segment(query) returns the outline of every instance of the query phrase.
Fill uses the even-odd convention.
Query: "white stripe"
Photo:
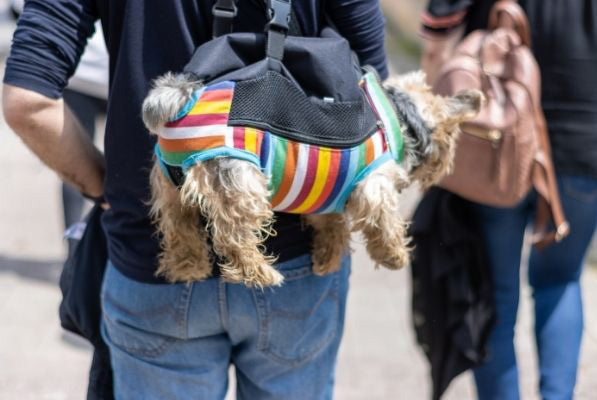
[[[378,158],[382,153],[383,152],[382,139],[381,135],[379,131],[377,131],[372,137],[373,146],[374,152],[374,160]]]
[[[225,135],[225,146],[230,148],[234,148],[234,140],[233,133],[234,135],[233,129],[228,129]]]
[[[372,101],[375,109],[377,114],[381,120],[384,127],[384,131],[386,135],[389,148],[393,155],[395,153],[394,146],[393,142],[389,136],[395,133],[390,131],[392,126],[390,121],[384,110],[383,106],[380,99],[375,95],[375,89],[368,89],[369,97]]]
[[[211,126],[189,127],[182,127],[176,128],[164,127],[158,132],[159,136],[165,139],[185,139],[206,137],[215,136],[231,135],[233,128],[225,125],[209,125]]]
[[[274,210],[283,210],[290,206],[299,194],[303,186],[307,171],[309,151],[310,147],[308,144],[300,144],[299,147],[298,154],[294,179],[289,192],[283,200]]]

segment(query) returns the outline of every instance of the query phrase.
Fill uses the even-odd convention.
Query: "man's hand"
[[[103,194],[103,183],[105,172],[105,160],[100,151],[95,147],[77,119],[64,103],[62,99],[51,99],[33,91],[5,84],[3,88],[3,110],[5,119],[10,127],[18,134],[23,141],[45,164],[58,173],[61,178],[89,196],[98,197]]]

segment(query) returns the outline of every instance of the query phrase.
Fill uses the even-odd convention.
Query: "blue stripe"
[[[262,169],[265,169],[266,164],[271,151],[270,146],[270,134],[267,132],[263,132],[261,145],[260,158],[260,164]]]
[[[232,89],[235,87],[235,83],[232,81],[222,81],[224,82],[219,82],[214,84],[207,87],[206,86],[206,91],[218,90],[225,89]]]
[[[272,171],[275,155],[275,151],[274,151],[278,138],[274,135],[272,135],[268,132],[265,133],[268,135],[269,141],[269,151],[268,149],[269,157],[265,161],[264,171],[267,178],[271,186]]]
[[[334,212],[335,207],[335,203],[339,194],[346,183],[349,172],[351,161],[354,157],[351,157],[352,149],[350,150],[342,151],[340,163],[339,168],[339,174],[337,180],[331,193],[328,198],[322,206],[315,212],[318,213],[327,213]],[[356,158],[352,164],[358,163],[358,155],[357,153]]]
[[[350,184],[342,194],[339,199],[337,206],[337,212],[342,212],[348,199],[348,198],[358,183],[364,179],[372,172],[388,161],[393,161],[392,152],[388,151],[376,159],[370,164],[360,171],[356,177],[350,182]]]
[[[176,186],[176,184],[172,178],[166,166],[165,162],[162,158],[161,151],[157,142],[154,148],[154,150],[155,157],[156,157],[159,163],[159,166],[163,174],[172,184]]]
[[[218,157],[229,157],[243,160],[251,162],[259,167],[259,160],[255,154],[244,150],[236,149],[223,146],[196,153],[186,158],[182,166],[185,175],[189,168],[202,161],[209,160]]]

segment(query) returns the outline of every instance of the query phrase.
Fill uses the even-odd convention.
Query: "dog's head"
[[[409,174],[414,179],[419,181],[424,188],[436,183],[451,170],[457,139],[460,131],[459,124],[475,117],[481,109],[484,99],[482,93],[477,90],[464,90],[451,97],[435,95],[425,81],[425,73],[418,71],[390,78],[383,84],[385,88],[396,107],[401,121],[404,134],[405,148],[405,160]]]

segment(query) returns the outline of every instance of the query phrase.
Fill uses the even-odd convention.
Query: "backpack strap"
[[[216,0],[216,2],[212,8],[213,22],[213,37],[215,38],[232,32],[233,26],[233,21],[239,11],[236,5],[236,0]],[[288,34],[294,36],[304,36],[303,32],[293,9],[290,6],[290,18],[288,24]],[[262,3],[267,7],[266,10],[268,19],[272,19],[268,9],[268,1],[266,0]]]
[[[268,58],[278,61],[281,61],[283,57],[285,40],[290,28],[289,24],[291,12],[292,11],[291,0],[267,0],[268,6],[268,13],[269,21],[266,26],[267,40],[266,54]]]
[[[539,146],[540,150],[536,156],[533,168],[532,175],[533,184],[538,194],[537,209],[534,224],[533,241],[533,245],[540,250],[553,242],[559,242],[569,234],[570,228],[564,214],[562,205],[560,199],[554,166],[551,160],[551,150],[545,118],[540,107],[535,106],[535,115],[539,138]]]
[[[236,0],[217,0],[212,8],[213,22],[213,38],[232,32],[233,21],[237,14]]]

